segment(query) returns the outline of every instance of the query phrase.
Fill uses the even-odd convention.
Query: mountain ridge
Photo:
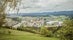
[[[73,17],[73,11],[62,11],[58,12],[49,12],[37,13],[21,13],[15,14],[17,13],[13,14],[6,14],[9,16],[13,15],[18,16],[48,16],[52,15],[57,16],[62,15],[69,16]]]

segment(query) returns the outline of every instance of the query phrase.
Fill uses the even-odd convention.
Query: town
[[[45,25],[45,27],[55,27],[62,26],[63,21],[68,18],[65,16],[56,16],[44,17],[27,17],[29,16],[24,17],[18,16],[20,17],[13,17],[15,18],[8,17],[6,18],[6,22],[4,26],[9,26],[10,28],[10,26],[15,28],[23,26],[24,27],[40,27]]]

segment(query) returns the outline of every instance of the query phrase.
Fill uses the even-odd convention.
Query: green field
[[[0,33],[0,40],[60,40],[58,38],[50,37],[44,37],[38,34],[35,34],[27,32],[20,31],[14,30],[3,28],[2,29],[1,27],[0,32],[5,32],[5,34]],[[11,34],[9,34],[5,31],[11,31]]]

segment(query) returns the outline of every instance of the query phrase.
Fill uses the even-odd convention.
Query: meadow
[[[50,37],[45,37],[41,35],[28,32],[15,30],[4,28],[0,28],[0,40],[60,40],[58,38]],[[12,32],[9,34],[8,31]]]

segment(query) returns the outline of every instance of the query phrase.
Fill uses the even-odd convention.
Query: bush
[[[0,29],[0,34],[6,34],[10,35],[11,33],[11,31],[2,29]]]
[[[39,33],[38,30],[38,28],[32,27],[18,27],[17,30],[24,31],[30,32],[33,33]]]
[[[50,31],[45,27],[41,27],[40,34],[45,36],[46,37],[52,37],[52,31]]]

